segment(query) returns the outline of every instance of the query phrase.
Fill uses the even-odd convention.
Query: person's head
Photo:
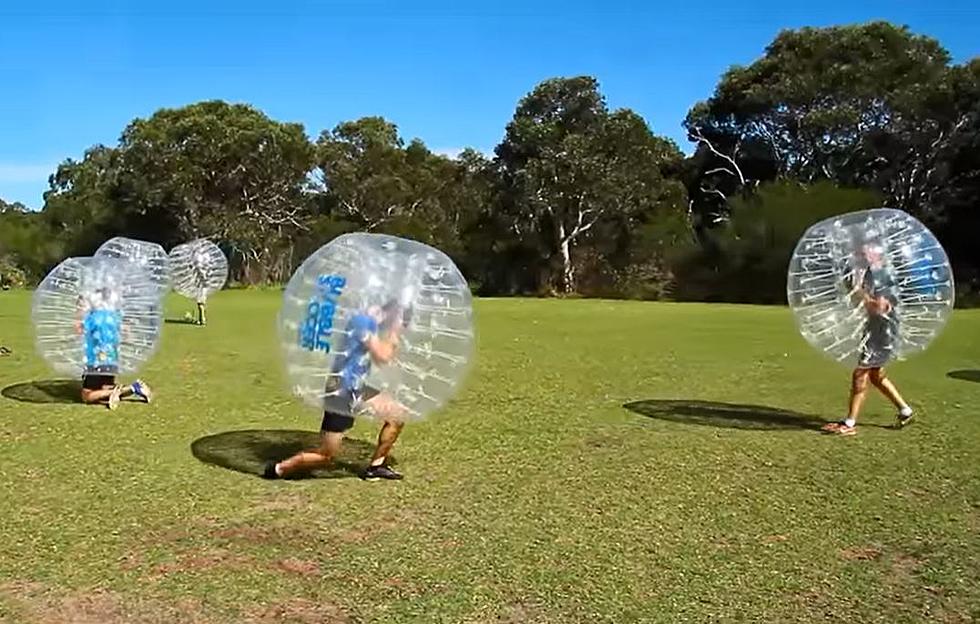
[[[402,314],[402,308],[396,299],[390,299],[381,305],[374,304],[368,307],[366,311],[378,324],[380,329],[387,329],[396,323],[400,321]]]
[[[884,251],[880,245],[872,242],[868,242],[861,245],[857,255],[859,260],[866,266],[873,267],[877,267],[882,266]]]

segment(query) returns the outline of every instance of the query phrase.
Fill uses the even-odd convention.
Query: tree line
[[[480,295],[555,294],[633,298],[775,303],[784,301],[785,268],[796,241],[807,225],[832,214],[884,205],[909,211],[934,230],[951,257],[962,301],[970,302],[980,287],[980,58],[956,66],[938,41],[882,21],[859,25],[782,31],[753,64],[729,68],[708,98],[692,106],[683,125],[697,149],[688,157],[671,140],[655,135],[642,117],[630,109],[609,109],[595,78],[584,76],[546,79],[520,100],[492,156],[469,149],[452,158],[432,152],[420,139],[404,140],[393,122],[376,116],[344,122],[311,140],[302,125],[273,120],[251,106],[211,100],[156,113],[128,124],[115,146],[93,145],[80,160],[67,159],[52,173],[40,212],[0,201],[0,280],[13,285],[33,283],[65,256],[90,254],[107,238],[121,234],[169,246],[207,235],[222,246],[231,260],[233,280],[245,284],[282,283],[306,256],[334,236],[349,231],[383,232],[418,239],[448,252]]]

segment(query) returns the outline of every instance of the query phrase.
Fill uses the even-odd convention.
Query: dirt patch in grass
[[[247,624],[269,624],[278,623],[305,624],[353,624],[357,621],[343,609],[333,604],[302,599],[295,599],[289,601],[254,607],[247,610],[244,620]]]
[[[415,514],[403,512],[396,514],[386,514],[373,519],[369,522],[358,524],[343,531],[332,538],[344,543],[361,543],[379,535],[398,530],[411,525],[416,518]]]
[[[905,585],[912,582],[915,572],[923,563],[923,561],[915,557],[901,553],[891,558],[889,567],[888,580],[894,584]]]
[[[530,622],[542,622],[542,611],[539,605],[532,602],[522,601],[514,601],[503,606],[494,621],[498,624],[526,624]]]
[[[842,549],[840,552],[842,558],[849,561],[869,561],[877,559],[882,555],[882,550],[874,546],[855,546]]]
[[[63,592],[51,589],[39,583],[15,582],[0,585],[0,596],[14,608],[13,614],[26,621],[39,624],[214,624],[231,621],[241,624],[356,624],[356,620],[344,609],[332,603],[297,599],[267,604],[244,606],[240,616],[230,618],[208,611],[202,602],[191,597],[172,601],[150,598],[133,598],[101,588],[84,591]]]
[[[316,576],[320,574],[320,567],[318,563],[313,561],[295,558],[287,558],[277,562],[275,565],[277,569],[292,574],[304,576]]]
[[[0,585],[0,594],[15,606],[17,614],[27,621],[43,624],[169,624],[177,622],[184,624],[203,624],[210,621],[204,614],[201,603],[191,598],[173,602],[147,599],[129,600],[114,592],[99,588],[86,591],[55,592],[39,584],[18,582]]]
[[[174,574],[199,572],[217,568],[240,568],[253,565],[254,560],[250,557],[222,549],[205,549],[179,553],[173,561],[156,565],[149,571],[149,576],[154,577],[168,576]]]
[[[260,499],[255,502],[255,509],[262,511],[271,511],[275,512],[300,510],[309,508],[311,504],[311,500],[309,496],[296,493],[278,493]]]

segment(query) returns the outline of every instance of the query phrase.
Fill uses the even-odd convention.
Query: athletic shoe
[[[399,480],[404,479],[402,475],[395,471],[385,464],[383,464],[376,466],[369,466],[362,472],[361,477],[362,479],[367,481],[390,480]]]
[[[823,432],[828,433],[845,436],[851,436],[857,433],[855,426],[849,426],[843,421],[826,423],[821,429]]]
[[[111,410],[115,410],[118,406],[121,399],[121,395],[122,387],[118,385],[115,385],[108,399],[108,408]]]
[[[142,398],[147,403],[151,403],[153,394],[152,389],[143,381],[138,379],[133,382],[132,387],[134,394]]]
[[[904,427],[909,424],[913,417],[914,413],[910,412],[906,415],[899,412],[896,417],[896,427],[900,429]]]
[[[276,472],[276,468],[277,462],[268,462],[265,466],[262,476],[262,478],[267,479],[278,479],[282,477]]]

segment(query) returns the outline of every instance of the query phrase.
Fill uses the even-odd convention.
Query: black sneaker
[[[375,481],[383,479],[388,480],[399,480],[404,479],[402,475],[395,471],[385,464],[383,464],[376,466],[369,466],[362,472],[361,477],[363,480],[370,481]]]
[[[265,466],[262,478],[267,479],[278,479],[282,477],[276,472],[276,468],[277,462],[268,462]]]

